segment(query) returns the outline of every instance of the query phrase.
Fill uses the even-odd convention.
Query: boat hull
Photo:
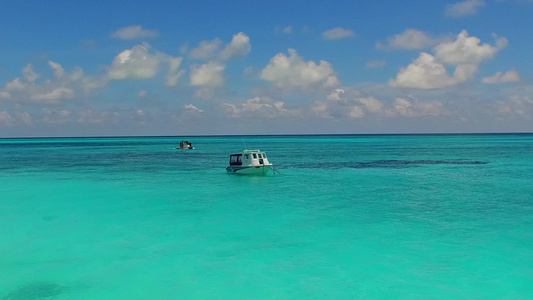
[[[259,166],[228,166],[225,170],[229,173],[235,174],[256,175],[266,175],[268,172],[272,167],[272,165],[263,165]]]

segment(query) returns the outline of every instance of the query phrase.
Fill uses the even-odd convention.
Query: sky
[[[35,1],[4,1],[0,21],[0,137],[253,135],[276,134],[361,134],[533,132],[533,0],[397,1],[336,1],[137,1]]]

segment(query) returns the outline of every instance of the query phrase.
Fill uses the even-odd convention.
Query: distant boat
[[[182,142],[181,140],[179,147],[176,147],[176,149],[187,150],[191,150],[195,148],[193,147],[191,142],[184,140]]]
[[[228,173],[242,174],[257,175],[263,175],[267,174],[269,170],[274,168],[274,165],[269,162],[266,153],[259,150],[244,150],[242,153],[230,154],[229,166],[225,168]]]

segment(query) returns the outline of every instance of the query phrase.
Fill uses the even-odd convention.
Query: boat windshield
[[[230,155],[230,165],[242,165],[242,159],[241,161],[242,154],[233,154],[235,155]]]

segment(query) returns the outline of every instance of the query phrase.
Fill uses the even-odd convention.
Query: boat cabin
[[[230,155],[230,166],[247,166],[254,165],[258,166],[263,165],[271,165],[268,161],[266,153],[259,150],[244,150],[243,153],[233,154]]]
[[[191,142],[184,140],[182,141],[181,141],[179,146],[178,149],[194,149]]]

